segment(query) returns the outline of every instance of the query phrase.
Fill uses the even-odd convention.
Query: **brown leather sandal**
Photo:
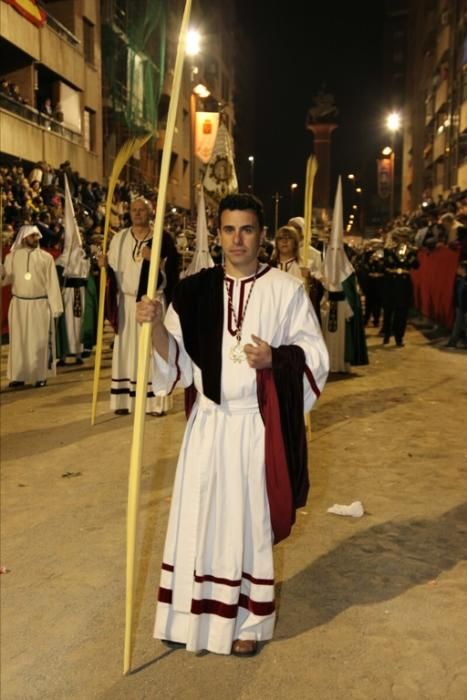
[[[256,640],[242,640],[238,639],[234,641],[232,647],[232,654],[236,656],[243,657],[250,657],[256,655],[258,647]]]

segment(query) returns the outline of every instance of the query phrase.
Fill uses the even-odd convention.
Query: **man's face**
[[[136,200],[131,204],[130,211],[132,223],[136,226],[146,226],[149,224],[149,220],[150,216],[149,207],[146,203],[141,200]]]
[[[260,230],[256,213],[252,210],[224,210],[221,216],[219,234],[219,239],[226,258],[233,266],[238,267],[247,266],[257,259],[258,250],[260,245],[262,233]]]
[[[33,249],[38,247],[40,238],[39,234],[35,233],[33,233],[23,239],[26,247]]]

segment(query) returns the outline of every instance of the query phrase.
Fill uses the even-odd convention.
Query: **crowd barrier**
[[[421,315],[448,329],[452,328],[454,321],[454,285],[457,268],[460,256],[460,250],[443,246],[433,250],[421,249],[418,253],[420,267],[412,272],[412,277],[414,296],[414,305]]]

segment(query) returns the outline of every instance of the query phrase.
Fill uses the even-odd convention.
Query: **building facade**
[[[403,212],[415,208],[424,198],[431,197],[436,201],[440,196],[445,197],[458,188],[462,191],[467,189],[467,27],[466,23],[467,9],[465,0],[412,0],[409,7],[409,44],[407,80],[407,101],[405,106],[402,204]]]
[[[0,0],[0,150],[3,160],[22,161],[32,164],[43,160],[56,168],[67,159],[81,176],[91,181],[102,181],[102,105],[100,25],[100,5],[92,0],[50,0],[39,7],[36,3],[19,0]]]

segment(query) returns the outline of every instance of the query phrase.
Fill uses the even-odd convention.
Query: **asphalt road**
[[[90,427],[92,361],[81,367],[68,366],[44,388],[8,389],[5,371],[7,347],[2,348],[1,434],[2,438],[1,563],[8,571],[2,575],[1,699],[133,700],[178,698],[360,700],[464,700],[467,696],[467,431],[467,351],[446,351],[443,339],[431,341],[412,327],[403,348],[383,347],[374,330],[369,330],[370,365],[330,379],[312,416],[312,436],[309,446],[312,489],[308,505],[299,512],[292,536],[275,549],[278,613],[275,638],[250,659],[171,651],[152,639],[155,596],[177,453],[185,423],[181,393],[176,393],[173,412],[162,420],[148,416],[142,477],[133,673],[122,677],[123,657],[126,501],[132,418],[111,415],[108,406],[110,351],[105,352],[97,426]],[[327,513],[332,504],[347,504],[361,500],[366,513],[359,519]]]

